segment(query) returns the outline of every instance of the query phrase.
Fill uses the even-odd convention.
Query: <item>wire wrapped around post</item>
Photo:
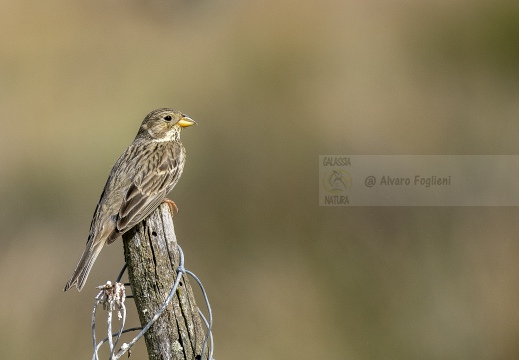
[[[128,275],[140,320],[143,327],[148,323],[163,306],[171,291],[177,277],[177,271],[184,273],[183,267],[179,268],[180,258],[173,222],[168,205],[164,203],[142,222],[123,235],[125,258],[128,268]],[[177,360],[208,359],[209,353],[205,347],[207,340],[192,289],[186,276],[182,276],[178,284],[179,285],[172,299],[161,314],[144,334],[149,359],[172,359]]]

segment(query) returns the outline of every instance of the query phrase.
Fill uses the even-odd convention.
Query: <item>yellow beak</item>
[[[192,125],[197,124],[196,122],[187,116],[183,116],[178,122],[178,124],[182,127],[187,127]]]

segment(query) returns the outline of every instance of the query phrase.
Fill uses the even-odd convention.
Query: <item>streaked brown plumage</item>
[[[180,133],[182,128],[196,124],[193,120],[178,111],[166,108],[151,111],[143,121],[136,137],[133,142],[120,157],[112,169],[97,206],[92,220],[86,248],[77,266],[70,279],[65,286],[64,291],[75,285],[79,292],[83,287],[94,262],[105,243],[110,244],[120,236],[146,217],[161,203],[176,184],[182,173],[185,161],[185,150],[180,140]]]

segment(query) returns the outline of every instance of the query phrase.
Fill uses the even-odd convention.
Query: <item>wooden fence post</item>
[[[128,274],[141,324],[144,327],[162,306],[170,293],[176,277],[176,270],[179,264],[179,255],[173,221],[167,204],[162,204],[149,216],[145,220],[123,235],[125,259],[128,266]],[[164,312],[144,335],[149,357],[154,360],[188,360],[201,359],[202,347],[204,339],[204,332],[193,293],[187,277],[183,276],[175,295]],[[207,348],[204,352],[204,360],[208,358]]]

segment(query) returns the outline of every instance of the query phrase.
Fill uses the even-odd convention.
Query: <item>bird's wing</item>
[[[175,147],[169,151],[163,151],[161,158],[156,158],[156,165],[150,166],[153,162],[148,159],[138,167],[137,171],[124,197],[118,214],[116,223],[117,233],[122,234],[130,229],[150,214],[160,203],[175,184],[181,172],[180,168],[182,152],[180,148]],[[109,238],[109,244],[116,239]]]

